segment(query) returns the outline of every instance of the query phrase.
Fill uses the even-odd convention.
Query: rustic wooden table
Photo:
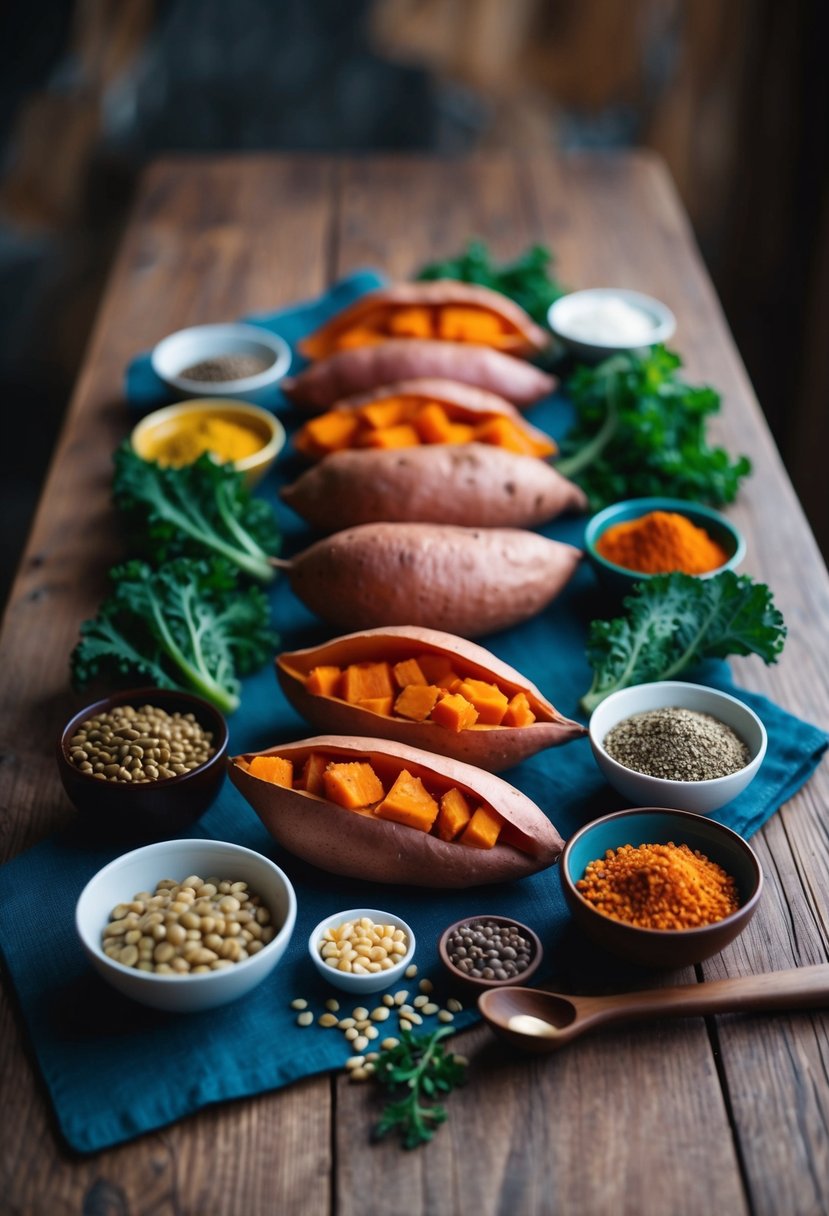
[[[80,621],[94,611],[115,546],[108,495],[111,453],[130,425],[121,398],[124,367],[134,354],[184,324],[226,319],[312,296],[345,271],[371,264],[399,277],[478,234],[505,257],[540,239],[556,250],[561,278],[572,285],[619,284],[651,292],[674,307],[688,378],[715,384],[725,399],[715,436],[753,459],[755,471],[732,514],[749,538],[748,572],[770,584],[791,630],[783,660],[773,669],[742,659],[737,678],[811,721],[829,722],[829,579],[770,437],[669,179],[655,158],[639,153],[522,162],[505,155],[462,163],[390,158],[347,160],[280,156],[163,161],[148,169],[108,287],[7,612],[2,639],[0,799],[4,856],[13,856],[71,818],[52,759],[51,740],[75,703],[67,688],[67,661]],[[365,1089],[336,1076],[315,1078],[278,1092],[211,1109],[125,1146],[82,1160],[62,1147],[12,999],[3,999],[0,1029],[3,1124],[0,1210],[16,1213],[355,1213],[561,1213],[695,1216],[710,1211],[788,1216],[829,1210],[829,1020],[823,1014],[697,1019],[600,1033],[548,1058],[504,1057],[483,1027],[467,1032],[463,1049],[473,1057],[474,1082],[451,1097],[450,1121],[429,1147],[411,1153],[367,1142],[375,1109]],[[826,961],[829,944],[829,873],[825,808],[829,799],[829,769],[825,766],[755,839],[767,880],[765,898],[749,929],[729,950],[704,965],[696,978],[734,976]],[[672,982],[694,982],[690,971],[669,977]]]

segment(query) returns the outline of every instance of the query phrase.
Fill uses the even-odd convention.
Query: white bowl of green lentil
[[[90,879],[76,905],[76,929],[90,963],[107,983],[134,1001],[170,1012],[193,1012],[217,1007],[246,995],[269,976],[282,958],[294,929],[297,908],[295,892],[285,873],[264,855],[230,842],[193,839],[158,842],[119,856]]]
[[[707,686],[678,681],[661,681],[633,686],[609,695],[592,713],[589,724],[590,743],[596,761],[607,781],[635,806],[665,806],[707,815],[729,803],[751,783],[763,761],[767,746],[767,732],[754,710],[734,696]]]

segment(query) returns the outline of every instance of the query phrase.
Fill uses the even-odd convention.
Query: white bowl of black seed
[[[594,710],[589,723],[589,736],[595,760],[608,782],[635,806],[664,806],[709,815],[734,799],[751,783],[762,763],[767,749],[767,732],[756,712],[735,696],[710,687],[678,681],[663,681],[633,686],[610,695]]]
[[[513,984],[525,984],[542,962],[543,950],[540,940],[533,930],[512,918],[487,913],[466,917],[449,926],[442,934],[438,944],[440,959],[454,982],[467,988],[482,991],[489,988]]]
[[[151,363],[156,375],[181,397],[218,396],[265,404],[273,400],[275,386],[288,372],[291,362],[291,349],[281,337],[262,327],[240,323],[220,323],[195,326],[168,335],[155,346],[151,354]]]

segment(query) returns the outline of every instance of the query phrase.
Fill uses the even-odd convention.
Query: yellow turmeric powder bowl
[[[721,951],[744,930],[755,911],[762,894],[763,878],[760,862],[750,845],[736,832],[710,818],[682,810],[648,807],[619,811],[590,822],[568,839],[558,867],[565,899],[579,929],[599,947],[626,960],[652,968],[679,968],[693,965]],[[700,854],[735,882],[738,907],[722,919],[688,928],[668,929],[645,928],[608,915],[582,894],[579,885],[591,863],[604,859],[607,853],[626,847],[670,846],[686,846],[694,854]],[[642,881],[647,883],[646,866],[643,862]],[[688,898],[693,899],[695,892],[691,890]]]
[[[679,570],[705,579],[724,570],[736,568],[744,558],[746,549],[744,537],[737,527],[722,514],[704,505],[665,497],[649,497],[628,500],[611,505],[592,517],[585,530],[585,550],[601,584],[618,598],[628,594],[635,583],[658,574]]]
[[[229,399],[210,398],[189,400],[159,409],[145,416],[134,428],[131,437],[132,447],[141,458],[165,465],[181,466],[192,462],[208,451],[219,463],[231,463],[243,474],[249,488],[258,483],[270,469],[286,441],[286,435],[281,422],[270,412],[255,405]]]

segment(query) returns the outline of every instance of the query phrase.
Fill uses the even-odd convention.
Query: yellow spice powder
[[[246,426],[217,416],[197,415],[180,423],[176,430],[158,438],[149,454],[150,458],[163,465],[182,466],[193,462],[206,452],[222,463],[240,460],[259,451],[263,445],[261,437]]]

